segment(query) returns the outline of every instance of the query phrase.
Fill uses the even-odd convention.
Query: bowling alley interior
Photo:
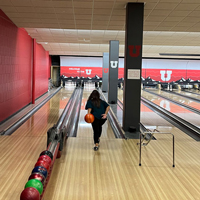
[[[132,0],[128,1],[122,0],[0,0],[0,189],[0,200],[163,200],[200,200],[200,143],[200,0]]]

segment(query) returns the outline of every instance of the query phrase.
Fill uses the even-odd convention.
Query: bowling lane
[[[58,120],[68,101],[70,97],[73,92],[73,88],[69,88],[65,87],[66,88],[63,88],[53,97],[41,108],[31,117],[19,128],[11,135],[28,136],[45,136],[45,138],[47,134],[47,130],[55,124]]]
[[[16,199],[20,199],[20,195],[23,190],[26,183],[37,160],[39,155],[42,151],[46,149],[47,135],[47,130],[51,127],[56,123],[74,89],[63,88],[49,101],[28,120],[10,136],[0,136],[0,152],[1,150],[0,159],[0,181],[1,185],[0,190],[0,199],[5,200]]]
[[[169,93],[161,90],[156,90],[157,89],[153,90],[149,90],[157,94],[159,94],[171,99],[181,103],[183,104],[199,110],[200,110],[200,101],[199,103],[196,101],[194,101],[185,97],[179,96],[173,93]]]
[[[166,120],[161,117],[150,109],[143,104],[141,102],[141,114],[140,116],[141,122],[146,128],[151,129],[151,130],[156,129],[160,131],[165,131],[170,132],[177,129],[170,123]],[[118,92],[118,97],[123,103],[123,90],[119,89]]]
[[[175,90],[172,92],[179,93],[186,96],[186,97],[190,97],[195,98],[200,100],[200,95],[198,94],[190,93],[186,91],[182,90],[176,90],[178,91]]]
[[[189,92],[190,94],[190,92],[200,95],[200,90],[196,89],[188,89],[190,90],[185,89],[185,90],[182,91]]]
[[[91,142],[93,142],[93,133],[91,124],[89,124],[84,121],[84,117],[87,113],[87,110],[85,110],[85,106],[88,98],[90,94],[95,88],[94,88],[90,86],[89,88],[86,87],[83,91],[83,95],[81,107],[79,121],[78,126],[77,137],[84,138],[91,138]],[[104,139],[112,138],[114,139],[115,137],[109,122],[108,119],[103,126],[102,130],[102,134],[101,138]]]
[[[64,200],[68,199],[71,200],[94,199],[102,200],[113,199],[117,200],[126,199],[133,199],[137,200],[146,199],[198,199],[200,193],[198,189],[200,180],[200,176],[196,172],[200,166],[199,156],[199,147],[198,143],[176,128],[172,131],[176,136],[176,168],[171,168],[172,158],[172,141],[170,135],[156,135],[157,140],[151,142],[148,146],[143,149],[142,158],[142,168],[138,166],[138,140],[105,139],[97,152],[93,151],[91,147],[91,139],[87,137],[68,138],[67,145],[64,146],[62,157],[56,160],[50,181],[47,187],[44,198],[50,200],[56,200],[54,199]],[[156,125],[157,121],[150,120]],[[85,92],[83,96],[87,96]],[[138,187],[133,187],[134,184]]]
[[[200,115],[194,113],[186,109],[171,102],[165,99],[149,93],[142,90],[141,92],[142,96],[146,98],[154,103],[171,112],[187,121],[197,126],[198,127],[200,127]]]
[[[152,130],[155,129],[159,130],[161,132],[170,132],[174,134],[176,139],[176,141],[183,141],[185,140],[189,141],[193,140],[193,139],[169,122],[154,112],[143,104],[141,102],[141,116],[140,114],[141,123],[147,128]],[[123,100],[123,91],[119,89],[118,94],[119,99]],[[154,136],[158,139],[160,139],[164,136],[157,134]],[[171,136],[169,134],[169,140],[171,140]],[[199,119],[199,116],[198,117]]]
[[[93,151],[91,147],[91,139],[88,137],[68,138],[67,145],[65,145],[61,158],[56,160],[50,181],[48,185],[44,198],[50,200],[56,200],[54,199],[64,200],[68,199],[71,200],[94,199],[100,200],[115,199],[133,199],[137,200],[146,199],[153,199],[157,200],[164,199],[198,199],[200,194],[199,190],[200,176],[196,171],[198,170],[200,165],[199,152],[199,147],[198,143],[175,127],[173,131],[176,136],[176,167],[172,169],[172,141],[170,135],[156,135],[157,140],[151,142],[147,147],[143,148],[142,159],[142,168],[138,166],[138,140],[105,139],[97,152]],[[157,124],[157,121],[151,120],[151,123]]]
[[[8,128],[17,121],[30,111],[32,109],[42,102],[42,101],[55,92],[57,88],[54,88],[52,89],[43,95],[35,101],[35,104],[31,104],[27,106],[19,112],[9,119],[4,122],[4,123],[0,125],[0,131],[6,130]]]

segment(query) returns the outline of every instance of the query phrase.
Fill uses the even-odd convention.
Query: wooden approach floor
[[[175,161],[176,167],[172,168],[172,141],[170,135],[156,135],[157,140],[153,141],[146,147],[142,147],[142,166],[139,166],[139,147],[137,144],[138,140],[125,140],[102,136],[101,143],[99,151],[95,152],[92,150],[93,145],[91,128],[83,123],[82,127],[79,123],[78,138],[68,138],[61,158],[56,160],[52,173],[52,175],[43,200],[130,200],[166,200],[195,200],[200,199],[200,192],[199,188],[200,182],[200,152],[199,143],[194,140],[176,128],[171,129],[175,136]],[[46,148],[46,131],[53,123],[58,116],[57,98],[62,98],[58,93],[50,104],[48,114],[52,117],[48,117],[44,114],[46,107],[42,108],[41,113],[31,119],[16,131],[12,136],[0,136],[0,200],[18,200],[21,192],[41,151]],[[112,135],[109,125],[105,125],[103,132]],[[82,117],[85,111],[81,110]],[[87,136],[83,133],[86,131]]]

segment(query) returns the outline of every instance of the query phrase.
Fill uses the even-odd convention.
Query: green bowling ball
[[[41,195],[43,191],[43,186],[41,182],[39,180],[35,179],[32,179],[30,180],[26,183],[25,188],[31,187],[37,189],[40,194]]]

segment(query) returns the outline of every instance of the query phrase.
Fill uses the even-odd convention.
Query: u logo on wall
[[[132,57],[138,57],[140,54],[141,45],[129,45],[128,47],[129,51],[129,55]]]
[[[104,69],[104,73],[108,73],[108,68],[104,68],[103,71]]]
[[[117,68],[118,64],[118,61],[110,61],[111,68]]]
[[[89,75],[90,75],[92,70],[90,69],[86,69],[86,74]]]
[[[169,81],[171,78],[172,71],[168,71],[162,70],[160,72],[161,76],[161,80],[164,81]]]

